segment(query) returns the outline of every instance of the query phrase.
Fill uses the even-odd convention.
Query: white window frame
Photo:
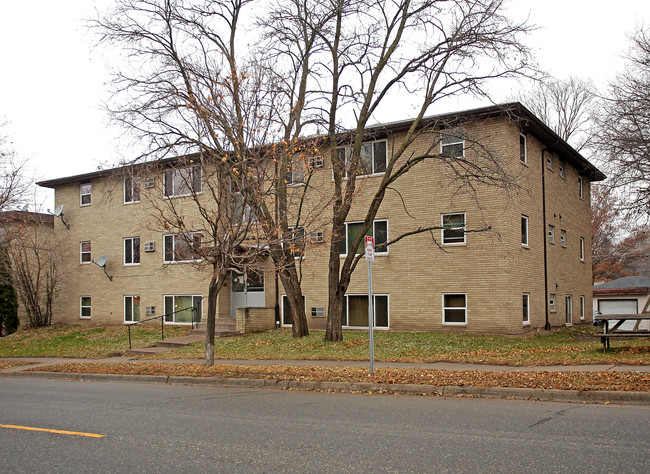
[[[140,176],[128,176],[124,178],[123,187],[123,200],[124,204],[132,204],[139,203],[140,201],[141,185],[140,187],[141,180]],[[127,190],[129,186],[130,188],[131,200],[127,200]],[[137,199],[135,198],[137,193]],[[130,186],[128,184],[130,181]]]
[[[83,182],[85,183],[80,183],[80,206],[90,206],[92,202],[92,182]],[[84,203],[84,197],[88,197],[88,202]],[[86,192],[84,192],[84,187],[87,186],[88,188]]]
[[[466,326],[468,319],[468,302],[467,293],[457,292],[452,292],[448,293],[442,293],[442,326]],[[447,309],[451,309],[455,310],[462,309],[464,310],[464,322],[446,322],[445,319]],[[464,296],[465,300],[465,307],[445,307],[445,296],[458,296],[460,295]]]
[[[203,177],[202,170],[200,165],[193,165],[179,168],[170,168],[163,171],[163,195],[166,199],[187,196],[202,194],[202,181]],[[177,183],[175,181],[180,179],[181,181],[180,186],[189,188],[189,192],[176,194]],[[171,174],[172,183],[171,186],[171,194],[167,194],[168,186],[167,184],[168,174]],[[198,181],[198,185],[199,189],[194,189],[195,179],[196,179],[195,174],[198,171],[200,175]],[[188,178],[182,176],[183,173],[189,173],[190,177]],[[190,185],[188,187],[188,181],[191,181]]]
[[[373,293],[373,309],[374,313],[373,315],[374,329],[382,330],[386,330],[390,329],[390,298],[389,294],[385,293]],[[376,297],[386,297],[387,305],[387,326],[376,326]],[[347,323],[349,323],[349,297],[366,297],[367,299],[368,293],[355,294],[357,293],[345,294],[345,308],[347,319],[346,324],[342,324],[342,328],[349,329],[368,329],[368,326],[351,326]]]
[[[462,145],[462,154],[459,156],[453,156],[449,154],[453,158],[465,158],[465,141],[462,136],[463,132],[459,130],[447,130],[441,134],[440,141],[440,154],[446,154],[445,147],[449,147],[460,144]],[[461,136],[455,135],[457,133],[461,134]],[[445,143],[445,139],[449,140]],[[452,140],[455,139],[455,141]]]
[[[581,321],[584,321],[585,317],[585,304],[586,302],[585,297],[584,295],[580,295],[579,298],[579,302],[580,304],[579,309],[580,313],[579,316]]]
[[[556,310],[556,294],[549,294],[549,310],[553,312],[557,311]]]
[[[566,163],[565,161],[560,159],[558,163],[558,173],[560,177],[565,178],[565,173]]]
[[[82,295],[84,296],[80,296],[80,319],[91,319],[92,317],[92,297],[88,295]],[[90,305],[84,305],[83,303],[83,299],[87,297],[90,301]],[[84,308],[88,308],[90,313],[88,316],[84,316],[83,313]]]
[[[285,244],[290,244],[294,247],[289,249],[295,259],[305,258],[306,240],[307,236],[306,231],[304,227],[300,227],[296,228],[292,226],[288,227],[289,234],[285,240],[283,237],[282,242],[284,248]],[[300,248],[294,245],[296,242],[300,245],[300,233],[302,233],[302,247]]]
[[[385,170],[387,167],[389,159],[388,154],[388,139],[377,139],[379,140],[365,141],[362,143],[362,147],[360,153],[362,152],[364,146],[370,146],[372,155],[371,162],[372,172],[368,174],[360,171],[357,177],[380,176],[385,174]],[[375,149],[374,144],[382,142],[385,144],[386,154],[385,156],[384,171],[375,172],[376,167],[375,158]],[[348,172],[351,147],[349,146],[337,147],[337,157],[338,155],[338,150],[344,150],[343,175],[344,180],[348,178]],[[358,160],[362,160],[360,156]]]
[[[523,214],[521,216],[521,245],[524,247],[529,247],[529,217]]]
[[[555,242],[554,235],[555,237],[555,226],[550,224],[548,226],[548,239],[549,243],[554,244]]]
[[[459,245],[466,245],[466,212],[456,212],[452,213],[441,214],[441,239],[442,245],[448,246]],[[445,222],[444,224],[445,217],[452,216],[456,216],[461,214],[463,217],[463,226],[449,227],[445,228]],[[454,242],[446,242],[445,239],[446,239],[445,232],[450,231],[457,231],[462,229],[463,233],[462,241]]]
[[[527,138],[525,134],[520,133],[519,138],[519,148],[520,162],[523,164],[527,164]]]
[[[292,155],[289,165],[291,169],[287,170],[285,177],[286,182],[288,186],[304,186],[306,182],[306,178],[309,172],[306,156],[301,156],[300,152]]]
[[[523,293],[522,296],[522,319],[523,325],[530,325],[530,293]]]
[[[135,266],[140,265],[141,255],[140,245],[141,241],[140,237],[135,236],[133,237],[128,237],[123,239],[123,264],[126,266]],[[138,253],[137,251],[138,262],[127,262],[127,254],[126,250],[127,246],[127,241],[130,241],[131,255],[131,259],[134,260],[135,252],[134,253],[135,245],[135,239],[137,239],[137,245]]]
[[[547,154],[546,159],[546,166],[549,170],[553,171],[553,158],[551,154]]]
[[[188,242],[189,239],[185,239],[183,235],[192,236],[192,240],[193,242],[195,234],[199,236],[199,247],[201,243],[202,232],[188,232],[186,233],[172,233],[163,235],[163,262],[166,264],[178,263],[195,262],[202,259],[198,256],[194,256],[193,258],[181,260],[176,260],[176,244],[179,238],[184,243],[189,246],[193,245]],[[172,237],[173,259],[171,260],[167,260],[167,252],[166,239],[170,236]],[[186,295],[180,295],[183,296],[188,296]]]
[[[566,295],[565,296],[565,325],[568,326],[572,326],[573,324],[573,316],[572,299],[572,295],[568,294]]]
[[[180,297],[192,297],[192,306],[194,306],[195,298],[198,298],[200,302],[200,314],[197,315],[198,321],[194,322],[198,322],[202,321],[203,303],[203,296],[196,294],[163,294],[163,316],[164,324],[187,325],[193,324],[190,322],[185,322],[167,321],[166,317],[164,316],[168,314],[166,303],[166,299],[170,297],[174,298],[172,305],[176,306],[175,298]],[[175,313],[171,316],[175,319]]]
[[[348,244],[348,225],[363,224],[363,221],[353,221],[349,222],[345,222],[345,229],[344,238],[346,253],[340,253],[340,257],[346,257],[349,251]],[[373,221],[372,230],[372,236],[376,236],[376,232],[375,225],[379,222],[386,222],[386,243],[390,242],[389,241],[389,228],[388,219],[377,219]],[[384,256],[389,254],[389,248],[387,245],[385,251],[379,251],[375,250],[375,255],[378,256]],[[377,248],[377,243],[375,240],[375,249]]]
[[[92,263],[92,242],[90,241],[81,241],[80,244],[80,264],[88,264]],[[88,244],[89,246],[89,250],[84,252],[83,248],[84,244]],[[84,261],[83,257],[86,253],[87,254],[89,258],[87,261]]]
[[[584,243],[585,241],[583,237],[580,237],[579,242],[579,258],[581,262],[584,262],[585,260],[585,254]]]
[[[280,322],[282,327],[292,327],[292,324],[289,324],[285,323],[285,304],[289,305],[288,304],[288,298],[286,294],[285,294],[281,296],[280,303],[281,301],[280,316],[281,320]],[[303,303],[305,308],[305,314],[306,312],[306,307],[307,309],[306,302],[306,296],[302,295],[303,299]]]
[[[140,295],[125,295],[123,299],[124,299],[123,315],[124,323],[132,323],[141,321],[141,307],[142,309],[141,299]],[[127,307],[127,299],[130,299],[130,303],[132,319],[128,320],[126,319]],[[139,299],[140,308],[136,320],[135,317],[135,298]]]
[[[564,229],[560,229],[560,240],[561,246],[566,248],[567,244],[566,230]]]
[[[582,176],[578,176],[579,197],[581,199],[583,199],[584,198],[583,193],[583,178]]]

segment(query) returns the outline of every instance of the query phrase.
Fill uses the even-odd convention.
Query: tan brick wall
[[[434,231],[435,242],[428,233],[411,237],[391,246],[388,255],[378,256],[373,266],[373,292],[389,295],[389,325],[393,330],[442,330],[517,333],[545,324],[544,243],[546,236],[542,212],[542,144],[529,134],[527,139],[528,161],[524,166],[519,159],[519,129],[505,118],[495,118],[467,125],[467,131],[478,137],[502,159],[510,176],[516,176],[517,187],[507,190],[478,186],[476,196],[455,185],[447,165],[429,159],[398,180],[386,195],[376,219],[388,219],[389,239],[420,226],[440,226],[442,214],[465,212],[468,231],[490,227],[491,231],[468,233],[465,245],[439,247],[442,232]],[[144,306],[156,305],[157,315],[162,315],[164,294],[200,294],[207,297],[209,269],[186,263],[163,265],[163,231],[156,225],[150,209],[162,193],[160,189],[144,190],[141,204],[122,204],[122,180],[104,178],[93,181],[92,205],[85,207],[79,206],[79,183],[56,188],[56,205],[64,204],[64,214],[72,226],[61,249],[67,263],[68,278],[55,307],[56,321],[79,322],[79,297],[92,295],[93,309],[91,324],[123,323],[123,295],[141,295],[141,318],[145,319]],[[591,316],[591,263],[589,184],[584,177],[584,199],[578,198],[576,170],[567,164],[565,178],[559,178],[557,170],[557,156],[553,155],[556,165],[546,176],[547,221],[556,226],[556,244],[548,246],[549,290],[557,294],[557,311],[549,314],[553,326],[564,324],[564,295],[573,295],[574,322],[579,321],[579,296],[584,295],[587,321]],[[324,329],[325,318],[311,318],[311,306],[327,307],[328,233],[326,223],[331,211],[323,205],[323,198],[332,188],[331,171],[327,165],[316,173],[311,184],[318,192],[308,206],[315,220],[308,230],[325,230],[325,244],[310,244],[301,265],[303,288],[310,329]],[[467,325],[446,327],[442,322],[442,293],[465,293],[467,297]],[[142,242],[155,241],[156,252],[141,252],[141,265],[126,267],[123,263],[123,238],[139,236]],[[380,177],[360,177],[358,194],[349,221],[361,220]],[[114,278],[111,283],[96,265],[79,263],[79,243],[90,239],[94,258],[104,254],[110,256],[107,270]],[[367,294],[367,265],[362,259],[352,278],[348,294]],[[265,307],[274,308],[274,273],[269,266],[266,273]],[[218,301],[219,316],[226,317],[230,314],[230,289],[227,285]],[[529,247],[521,246],[520,222],[522,213],[529,217]],[[522,293],[530,293],[530,327],[522,324]],[[424,134],[412,147],[414,153],[426,149],[434,138],[434,134]],[[585,238],[585,262],[580,262],[578,252],[579,236]],[[567,248],[559,244],[560,228],[567,231]],[[398,137],[389,138],[388,151],[399,144]],[[192,204],[187,203],[187,220],[194,219]],[[58,221],[56,232],[67,233]],[[184,198],[177,198],[178,205],[184,206]]]

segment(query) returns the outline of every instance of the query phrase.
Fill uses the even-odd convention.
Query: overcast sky
[[[8,136],[17,154],[28,159],[38,179],[48,179],[94,171],[100,166],[113,164],[129,154],[119,129],[110,127],[102,104],[109,99],[108,69],[111,59],[92,46],[96,40],[85,28],[83,20],[93,16],[95,7],[104,8],[111,0],[38,0],[22,1],[2,0],[0,6],[0,118],[10,122],[0,132]],[[621,56],[629,46],[628,36],[636,27],[650,23],[650,0],[512,0],[510,8],[515,18],[530,17],[530,22],[540,27],[526,41],[534,48],[540,68],[559,79],[571,75],[592,79],[601,90],[622,66]],[[488,104],[459,101],[446,104],[432,113]],[[494,102],[504,101],[512,91],[506,85],[494,88]],[[51,200],[47,199],[44,207],[52,207]]]

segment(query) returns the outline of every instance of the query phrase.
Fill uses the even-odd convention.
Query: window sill
[[[529,322],[523,322],[523,326],[529,326],[532,324]]]
[[[521,247],[524,249],[530,250],[530,246],[527,244],[521,244]]]
[[[197,263],[203,261],[200,259],[193,259],[193,260],[173,261],[163,261],[163,264],[168,265],[178,264]]]
[[[88,317],[80,316],[80,319],[85,320],[90,320],[91,318],[92,317]]]
[[[463,323],[457,323],[447,322],[443,322],[442,325],[445,326],[456,326],[465,327],[467,326],[467,322]]]
[[[167,196],[163,195],[163,198],[166,199],[173,199],[187,197],[193,197],[194,195],[198,196],[202,195],[202,191],[200,192],[192,193],[177,195]]]
[[[459,247],[466,246],[466,242],[451,243],[447,243],[443,242],[442,245],[446,247]]]
[[[91,205],[91,203],[87,203],[89,204],[80,204],[80,207],[90,207]]]
[[[129,202],[123,202],[124,205],[129,205],[138,204],[142,201],[133,201]]]
[[[140,266],[140,263],[124,263],[124,266],[127,267],[135,267]]]
[[[80,265],[88,265],[92,263],[93,262],[88,261],[90,262],[80,262]]]

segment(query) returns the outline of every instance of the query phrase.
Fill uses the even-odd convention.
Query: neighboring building
[[[378,252],[372,269],[376,328],[402,330],[520,333],[536,328],[592,321],[591,291],[590,182],[604,179],[604,175],[520,104],[514,103],[433,117],[480,138],[498,154],[510,176],[517,178],[518,187],[507,196],[500,188],[478,187],[477,199],[457,189],[444,161],[427,160],[396,181],[383,201],[372,229],[378,245],[418,226],[435,224],[443,228],[434,234],[442,250],[427,233],[407,238]],[[208,173],[195,166],[147,175],[130,175],[111,170],[44,181],[38,184],[55,190],[56,205],[63,205],[69,231],[57,219],[54,230],[67,236],[60,248],[69,275],[55,306],[55,321],[97,324],[116,324],[168,313],[189,306],[204,314],[209,274],[182,257],[183,245],[172,232],[151,224],[151,201],[172,198],[175,206],[184,206],[179,176],[198,190]],[[235,274],[218,297],[218,317],[232,318],[240,307],[254,307],[248,328],[273,327],[275,306],[279,305],[281,325],[291,322],[281,285],[276,295],[272,264],[261,276]],[[321,226],[322,234],[312,234],[301,261],[303,290],[310,329],[324,329],[327,303],[328,229]],[[368,174],[358,178],[361,188],[345,229],[348,237],[352,235],[372,195],[373,184],[382,179],[386,157],[400,142],[409,120],[370,128]],[[367,327],[367,269],[360,264],[353,276],[346,300],[344,328]],[[474,151],[460,138],[455,140],[451,132],[442,141],[438,130],[421,134],[411,150],[418,151],[439,140],[442,151],[471,158]],[[332,183],[328,160],[322,160],[314,177],[324,188]],[[106,270],[112,281],[91,262],[101,255],[108,255]],[[168,323],[188,323],[189,312],[170,317]],[[490,227],[488,232],[470,231]],[[188,220],[193,211],[188,207]]]
[[[594,310],[604,314],[637,314],[650,312],[650,278],[643,276],[628,276],[593,286],[593,304]],[[635,321],[626,321],[621,327],[622,329],[629,330],[633,329]],[[647,321],[642,321],[641,324],[649,325]],[[647,327],[640,329],[650,329]]]

